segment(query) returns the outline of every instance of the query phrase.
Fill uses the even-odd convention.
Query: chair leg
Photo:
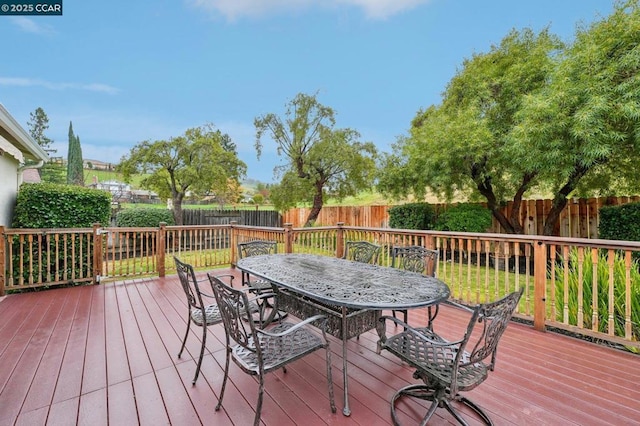
[[[331,350],[327,344],[326,351],[327,377],[328,387],[329,394],[330,406],[332,413],[336,413],[337,410],[335,402],[333,383],[332,378],[331,355]]]
[[[187,338],[190,330],[191,320],[189,315],[187,319],[187,327],[186,332],[183,339],[181,348],[178,354],[178,358],[180,358],[183,351],[185,347]]]
[[[428,307],[428,322],[427,327],[429,330],[433,330],[433,322],[437,316],[439,311],[439,304],[436,304],[438,305]]]
[[[487,425],[492,426],[493,422],[492,421],[485,411],[472,401],[465,397],[460,395],[455,396],[455,400],[465,405],[475,412],[484,422]]]
[[[432,401],[428,411],[420,423],[421,425],[426,425],[429,420],[433,415],[440,404],[442,393],[445,391],[439,392],[423,384],[412,384],[399,389],[392,397],[390,403],[392,420],[395,426],[399,426],[400,424],[397,418],[396,407],[396,401],[402,397],[407,396]]]
[[[254,420],[254,426],[259,426],[260,422],[262,404],[263,400],[264,382],[264,372],[261,371],[259,375],[259,392],[257,404],[256,408],[256,412]]]
[[[226,357],[224,375],[219,397],[218,402],[215,408],[215,411],[219,411],[221,407],[224,394],[227,380],[228,376],[230,361],[231,348],[229,347],[229,343],[227,340],[227,344]]]
[[[207,328],[205,323],[202,327],[203,331],[202,344],[199,358],[194,378],[192,382],[192,385],[196,385],[195,384],[199,375],[206,345],[206,342]]]

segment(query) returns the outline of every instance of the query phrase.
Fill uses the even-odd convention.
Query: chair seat
[[[321,337],[305,328],[301,328],[288,335],[281,337],[274,337],[260,333],[258,335],[263,354],[264,366],[264,371],[267,372],[279,368],[286,363],[294,360],[325,346],[325,344]],[[239,345],[235,345],[232,351],[235,362],[244,370],[252,374],[259,374],[259,369],[257,356],[255,352],[246,349]],[[281,333],[296,325],[295,323],[283,322],[276,326],[267,330],[270,333]],[[254,343],[250,342],[250,347],[255,347]]]
[[[247,284],[251,291],[271,291],[273,287],[273,286],[270,281],[262,280],[250,280]]]
[[[455,360],[457,353],[454,346],[440,346],[426,342],[414,333],[406,331],[388,338],[384,347],[420,371],[415,374],[421,374],[440,383],[451,383]],[[472,389],[488,377],[488,368],[484,363],[480,362],[466,365],[469,359],[469,353],[465,350],[461,359],[456,381],[459,390]],[[415,331],[434,341],[444,343],[449,343],[428,328],[416,328]]]
[[[212,304],[205,307],[205,312],[206,322],[207,326],[216,324],[222,321],[222,320],[219,308],[217,304]],[[197,326],[202,326],[203,322],[203,315],[201,309],[195,308],[191,310],[191,319]],[[249,308],[251,313],[256,313],[261,311],[257,303],[253,302],[249,302]]]
[[[222,321],[219,309],[217,304],[212,304],[206,306],[204,310],[205,314],[203,318],[203,310],[195,308],[191,310],[191,319],[197,326],[202,326],[205,321],[202,320],[206,318],[206,325],[213,325],[218,323]]]

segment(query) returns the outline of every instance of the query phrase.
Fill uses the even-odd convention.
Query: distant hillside
[[[113,163],[103,162],[98,160],[88,159],[84,159],[83,161],[83,165],[85,169],[104,170],[110,170],[108,171],[114,170],[116,165]]]

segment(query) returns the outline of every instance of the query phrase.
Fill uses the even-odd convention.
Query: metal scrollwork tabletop
[[[274,254],[248,257],[238,260],[237,268],[270,281],[277,285],[327,303],[354,308],[383,309],[404,309],[432,305],[448,298],[450,293],[448,286],[436,278],[394,268],[356,262],[333,257],[303,254]]]

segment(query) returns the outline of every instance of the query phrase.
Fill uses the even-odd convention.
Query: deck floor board
[[[187,325],[187,305],[176,276],[172,276],[10,295],[0,301],[0,425],[105,425],[110,424],[245,425],[253,422],[258,390],[257,378],[246,375],[232,362],[222,408],[215,412],[225,361],[225,336],[221,324],[209,328],[201,374],[195,387],[191,383],[200,349],[201,328],[191,327],[184,354],[177,356]],[[501,341],[496,369],[483,385],[466,394],[486,410],[497,425],[640,425],[640,356],[549,332],[541,333],[524,324],[511,323]],[[286,373],[279,371],[266,375],[262,421],[263,425],[390,425],[389,400],[397,388],[414,382],[411,369],[386,352],[376,354],[377,333],[370,331],[348,342],[351,417],[342,416],[342,342],[331,336],[332,368],[337,414],[330,411],[327,392],[325,359],[322,350],[292,364]],[[443,307],[436,322],[437,330],[451,337],[463,331],[468,318],[462,312]],[[414,425],[425,412],[426,403],[400,401],[397,407],[401,420]],[[445,410],[438,410],[430,425],[453,425],[455,421]],[[411,324],[425,324],[426,310],[414,310],[409,314]],[[481,422],[465,414],[471,426]],[[389,324],[388,334],[398,330]]]

